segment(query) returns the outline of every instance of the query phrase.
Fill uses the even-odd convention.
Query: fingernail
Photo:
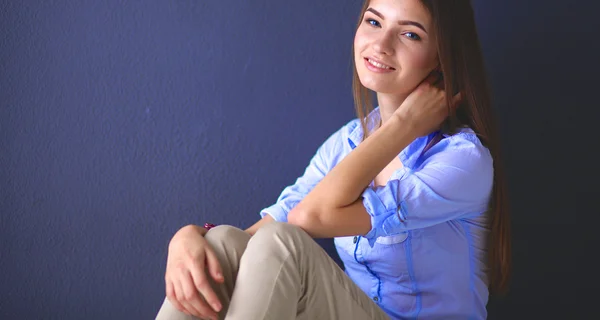
[[[220,311],[221,307],[222,306],[218,303],[214,303],[213,305],[213,309],[218,312]]]

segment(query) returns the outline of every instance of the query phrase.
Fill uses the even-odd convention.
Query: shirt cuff
[[[368,241],[369,245],[373,247],[377,238],[381,236],[385,236],[394,234],[394,226],[400,223],[394,197],[390,195],[386,196],[386,188],[380,188],[381,191],[384,191],[381,196],[373,189],[369,187],[362,193],[363,204],[371,219],[371,230],[364,236]]]
[[[288,222],[287,217],[288,211],[286,210],[280,205],[276,203],[276,204],[273,205],[262,210],[261,210],[260,214],[263,219],[267,214],[271,216],[275,221],[280,222]]]

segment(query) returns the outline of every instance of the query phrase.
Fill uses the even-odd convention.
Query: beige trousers
[[[318,244],[308,234],[298,227],[286,223],[272,222],[262,227],[252,237],[244,231],[230,226],[219,226],[210,230],[205,237],[216,253],[221,264],[225,281],[221,284],[211,283],[223,306],[218,319],[235,320],[286,320],[290,319],[331,320],[381,320],[389,318],[339,267]],[[176,310],[166,298],[155,319],[160,320],[172,320],[197,319]]]

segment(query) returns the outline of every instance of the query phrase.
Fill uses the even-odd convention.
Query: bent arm
[[[360,144],[326,175],[314,188],[288,215],[289,222],[298,225],[314,237],[329,237],[362,234],[366,234],[371,228],[371,221],[370,216],[360,201],[361,195],[375,177],[405,148],[416,138],[411,131],[409,126],[402,126],[400,118],[394,116],[364,141]]]
[[[295,212],[291,212],[289,219],[292,223],[298,224],[310,234],[321,237],[363,234],[372,245],[378,237],[392,235],[418,228],[424,228],[451,220],[478,216],[487,212],[494,181],[493,159],[490,152],[481,142],[474,133],[465,132],[454,135],[443,140],[440,144],[437,152],[427,157],[418,168],[411,170],[403,170],[401,175],[382,186],[374,188],[366,187],[352,205],[340,208],[335,206],[319,206],[318,202],[300,203]],[[319,201],[318,195],[310,195],[305,198],[313,196],[312,201]],[[334,184],[328,187],[335,190]],[[313,192],[318,190],[318,185]]]

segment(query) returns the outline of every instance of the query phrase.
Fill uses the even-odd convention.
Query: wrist
[[[412,124],[413,123],[408,116],[402,113],[396,113],[398,112],[392,114],[392,117],[388,120],[387,124],[395,129],[397,136],[403,136],[409,138],[411,141],[419,137]]]
[[[186,243],[190,238],[195,239],[199,236],[203,238],[206,233],[205,229],[204,232],[202,227],[190,224],[183,227],[178,230],[173,236],[169,242],[168,246],[169,250],[174,249],[180,247],[182,243]]]
[[[207,232],[207,230],[201,226],[191,224],[179,229],[181,230],[177,233],[190,234],[199,234],[202,236],[204,236]]]

